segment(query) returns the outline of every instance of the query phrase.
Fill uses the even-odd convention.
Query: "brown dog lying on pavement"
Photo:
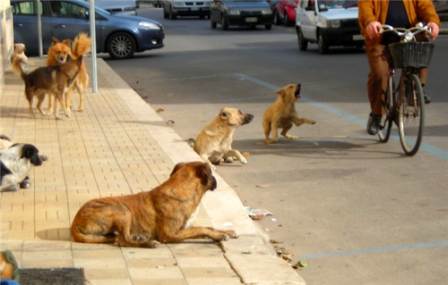
[[[301,84],[288,84],[280,89],[277,93],[278,96],[274,103],[268,107],[264,114],[263,121],[263,125],[265,137],[265,143],[268,144],[278,141],[278,128],[282,128],[281,135],[288,139],[292,140],[298,138],[287,134],[293,125],[299,126],[305,123],[308,124],[315,124],[316,122],[312,120],[298,117],[295,107],[295,103],[300,97]],[[270,135],[272,132],[272,139],[270,139]]]
[[[186,239],[201,238],[207,237],[215,241],[219,241],[229,238],[237,238],[234,231],[217,230],[209,227],[193,227],[185,228],[186,223],[199,204],[206,191],[216,189],[217,183],[208,164],[200,162],[178,163],[173,170],[168,180],[151,191],[126,196],[101,198],[92,200],[83,205],[75,217],[70,230],[74,241],[89,243],[114,243],[121,246],[155,247],[159,242],[166,243],[180,242]]]
[[[236,149],[232,149],[233,135],[236,129],[242,125],[250,123],[253,119],[253,115],[241,112],[239,109],[230,107],[224,107],[213,121],[208,124],[199,134],[196,139],[194,146],[194,150],[200,155],[203,160],[215,164],[221,163],[222,161],[231,162],[235,159],[239,160],[242,164],[246,164],[247,162],[246,158]]]

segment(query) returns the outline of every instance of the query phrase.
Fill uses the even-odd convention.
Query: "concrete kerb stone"
[[[230,187],[222,177],[215,172],[214,174],[219,186],[219,191],[208,192],[204,197],[201,203],[204,209],[210,218],[213,226],[220,229],[234,229],[240,237],[235,240],[230,240],[222,243],[226,258],[234,269],[240,276],[245,284],[305,284],[305,282],[289,264],[276,256],[275,252],[269,242],[269,237],[256,226],[248,216],[246,210],[234,189]],[[174,163],[188,161],[201,160],[188,144],[170,127],[163,124],[163,119],[133,90],[103,60],[99,60],[100,71],[107,73],[106,77],[110,85],[120,89],[119,94],[134,113],[136,120],[147,123],[147,129],[162,149]],[[265,275],[265,279],[255,277]]]

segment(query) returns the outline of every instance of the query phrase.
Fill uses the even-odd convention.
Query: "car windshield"
[[[357,7],[357,0],[322,0],[324,1],[320,1],[319,6],[323,5],[328,9],[337,9],[344,8]]]

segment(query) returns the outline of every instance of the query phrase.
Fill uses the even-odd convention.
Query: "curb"
[[[287,262],[276,256],[275,252],[269,241],[269,237],[259,229],[249,217],[240,199],[233,188],[231,188],[221,176],[215,172],[215,176],[219,186],[219,191],[204,195],[201,204],[210,218],[212,226],[220,229],[231,228],[238,232],[239,238],[221,243],[224,254],[230,264],[245,284],[272,285],[276,284],[305,285],[305,281]],[[106,80],[113,82],[115,86],[119,85],[120,90],[119,94],[131,110],[142,110],[133,112],[137,120],[147,123],[147,130],[157,142],[162,149],[174,163],[184,161],[201,160],[188,144],[170,127],[165,125],[163,120],[148,103],[143,100],[104,60],[98,58],[98,65],[101,65],[101,69],[110,73]],[[148,108],[141,108],[143,103]]]
[[[448,33],[448,28],[443,28],[441,29],[439,34],[443,35],[447,35]]]

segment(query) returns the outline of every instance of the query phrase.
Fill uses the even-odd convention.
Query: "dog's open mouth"
[[[296,99],[302,98],[301,97],[300,93],[301,89],[301,84],[297,84],[295,92],[295,94],[294,94]]]

